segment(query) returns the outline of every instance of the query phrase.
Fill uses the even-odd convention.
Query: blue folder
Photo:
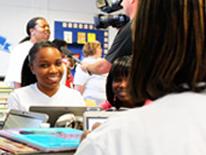
[[[80,138],[82,134],[82,131],[80,130],[75,129],[71,128],[23,128],[21,129],[12,129],[2,130],[0,131],[0,135],[7,138],[18,141],[38,149],[41,151],[46,152],[54,152],[61,151],[74,150],[79,146],[80,142]]]

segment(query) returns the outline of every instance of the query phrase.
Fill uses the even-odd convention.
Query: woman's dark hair
[[[31,36],[30,31],[30,29],[34,28],[36,25],[37,24],[36,21],[40,19],[45,19],[42,17],[35,17],[30,20],[29,21],[26,26],[26,32],[28,36],[27,36],[18,43],[22,43],[28,40],[30,40],[30,34]]]
[[[61,51],[61,47],[67,47],[67,42],[63,40],[59,39],[55,39],[51,42],[56,45],[56,46],[59,50],[60,51]]]
[[[206,13],[205,0],[140,0],[138,6],[138,10],[132,26],[133,30],[133,57],[129,79],[129,90],[131,96],[139,106],[142,106],[145,100],[149,99],[153,100],[161,97],[169,93],[188,91],[199,91],[199,83],[206,82],[205,78],[206,44],[206,19],[205,21]]]
[[[32,84],[36,82],[37,82],[36,76],[33,74],[30,68],[30,64],[31,66],[33,62],[36,56],[36,55],[40,49],[48,47],[52,47],[57,49],[57,48],[52,42],[48,41],[42,41],[40,42],[39,42],[33,45],[34,46],[30,49],[29,53],[26,58],[23,64],[23,66],[21,76],[21,85],[22,87],[25,86]]]
[[[106,83],[106,93],[107,99],[110,103],[110,104],[118,109],[122,106],[121,101],[117,99],[114,95],[114,94],[112,86],[113,81],[117,81],[119,80],[126,79],[128,78],[131,65],[131,56],[124,56],[116,59],[112,65],[112,67],[108,75]]]

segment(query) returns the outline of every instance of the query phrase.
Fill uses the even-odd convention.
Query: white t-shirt
[[[31,85],[24,87],[16,89],[9,95],[8,99],[8,103],[9,109],[14,109],[28,111],[30,106],[35,106],[33,105],[40,106],[56,106],[85,106],[85,104],[83,98],[79,92],[75,90],[69,88],[64,85],[61,85],[59,89],[54,95],[50,97],[45,94],[38,89],[37,84],[31,84]]]
[[[9,64],[7,72],[5,78],[5,82],[10,85],[13,83],[11,82],[16,82],[21,83],[21,74],[22,68],[24,61],[30,50],[33,45],[34,44],[30,41],[26,41],[24,42],[19,44],[15,47],[13,49],[10,56]]]
[[[117,117],[112,118],[91,133],[80,145],[75,155],[86,155],[90,154],[99,155],[206,155],[206,120],[205,122],[206,114],[206,95],[196,94],[197,93],[186,92],[188,93],[171,94],[159,99],[148,105],[141,108],[137,108],[124,112]]]
[[[76,67],[76,71],[74,77],[74,85],[80,85],[85,87],[83,94],[83,96],[85,99],[90,98],[88,99],[93,99],[99,104],[106,100],[106,90],[105,92],[106,82],[107,74],[101,75],[94,75],[96,74],[90,75],[82,70],[79,65]],[[92,57],[87,57],[83,59],[83,62],[85,62],[89,64],[95,63],[99,59]]]

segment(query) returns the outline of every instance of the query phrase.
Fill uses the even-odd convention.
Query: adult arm
[[[81,67],[83,70],[88,72],[88,73],[101,75],[102,74],[108,73],[110,71],[112,64],[115,60],[116,58],[127,55],[131,55],[132,50],[132,46],[131,29],[131,23],[129,22],[120,30],[119,31],[116,36],[108,53],[105,57],[105,58],[100,59],[95,63],[92,64],[82,63]]]
[[[94,74],[100,75],[103,74],[108,73],[110,71],[112,64],[110,62],[103,58],[100,59],[96,62],[92,64],[85,63],[83,62],[81,66],[82,70],[83,70],[89,73]]]

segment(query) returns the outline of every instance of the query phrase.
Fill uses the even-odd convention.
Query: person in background
[[[90,99],[88,100],[92,100],[98,105],[104,101],[106,100],[105,86],[106,82],[106,75],[90,75],[82,70],[79,65],[76,67],[76,71],[74,77],[74,88],[80,92],[83,96],[85,100]],[[84,63],[85,62],[89,64],[92,64],[96,62],[100,59],[101,59],[102,53],[102,49],[101,45],[99,41],[94,41],[96,42],[88,42],[84,44],[83,49],[83,54],[85,58],[84,58],[82,62]]]
[[[17,88],[21,87],[21,72],[23,64],[24,61],[29,51],[33,45],[34,43],[45,40],[48,40],[50,36],[50,28],[48,23],[46,19],[42,17],[34,17],[27,23],[26,30],[28,36],[21,40],[19,44],[15,47],[13,49],[11,52],[10,60],[9,65],[5,78],[5,82],[9,85],[15,88]]]
[[[106,86],[106,92],[107,100],[99,105],[103,110],[114,111],[119,111],[128,110],[128,108],[134,108],[135,104],[129,94],[127,89],[128,87],[128,79],[129,73],[131,66],[131,56],[124,56],[116,59],[112,65],[112,67],[107,77]],[[83,134],[81,140],[83,140],[87,135],[91,133],[91,131],[86,130]],[[93,127],[92,131],[101,125],[102,124],[98,122],[93,125]],[[146,100],[145,105],[148,105],[152,101]],[[115,107],[115,109],[112,108]]]
[[[117,110],[122,107],[132,108],[133,106],[133,102],[130,97],[127,91],[128,83],[128,78],[129,72],[131,65],[131,56],[124,56],[116,59],[112,65],[112,67],[107,77],[106,84],[106,91],[107,101],[103,102],[105,103],[100,104],[100,107],[105,110],[107,110],[111,108],[111,107],[115,107]]]
[[[131,55],[132,49],[131,27],[131,22],[128,22],[128,23],[118,30],[118,32],[116,36],[115,37],[110,49],[109,50],[108,54],[106,54],[105,58],[100,59],[96,62],[92,64],[84,63],[82,63],[81,67],[85,72],[89,72],[92,74],[98,74],[98,75],[107,73],[110,71],[112,64],[116,58],[127,55]],[[138,0],[122,0],[122,2],[121,4],[125,13],[131,20],[134,18],[137,8],[137,6]]]
[[[70,88],[74,88],[74,83],[73,85],[74,77],[72,73],[72,70],[74,70],[76,66],[76,63],[73,58],[68,57],[67,60],[67,67],[68,65],[67,69],[68,69],[66,82],[66,86],[68,86]]]
[[[66,84],[66,86],[70,87],[68,88],[73,88],[73,76],[71,72],[72,69],[74,68],[75,62],[70,58],[65,55],[62,50],[61,47],[63,47],[67,48],[67,44],[66,41],[59,39],[55,39],[52,41],[62,53],[63,62],[65,70],[62,80],[62,82]]]
[[[72,58],[68,57],[67,60],[66,64],[67,66],[67,75],[66,82],[66,86],[70,88],[74,88],[74,83],[73,85],[74,77],[72,73],[72,70],[74,70],[76,66],[76,63]]]
[[[61,53],[54,44],[48,41],[42,41],[44,42],[39,42],[34,45],[29,52],[28,56],[26,58],[22,71],[22,87],[14,90],[8,97],[8,103],[9,109],[14,109],[28,111],[30,106],[38,105],[51,106],[85,106],[83,98],[79,92],[75,90],[69,88],[64,85],[60,84],[61,79],[63,74],[62,57]]]
[[[129,93],[134,101],[137,108],[123,112],[120,117],[111,118],[106,122],[96,129],[83,140],[78,149],[75,155],[93,154],[98,155],[163,155],[205,155],[206,151],[205,145],[206,125],[205,119],[206,99],[205,91],[206,85],[206,75],[205,71],[206,61],[206,0],[169,0],[165,1],[159,0],[139,0],[138,5],[138,10],[133,25],[133,55],[131,69],[128,81]],[[141,107],[147,98],[153,101],[151,105]]]

